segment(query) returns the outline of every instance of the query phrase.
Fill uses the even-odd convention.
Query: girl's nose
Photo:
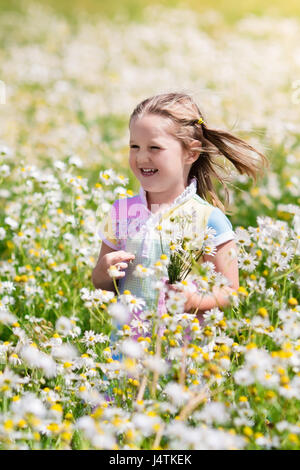
[[[139,164],[140,165],[145,164],[145,166],[148,162],[148,165],[151,161],[150,155],[149,155],[147,151],[143,152],[141,152],[137,155],[136,160]]]

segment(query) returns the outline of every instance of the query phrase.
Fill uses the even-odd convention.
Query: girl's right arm
[[[128,265],[125,261],[132,261],[135,257],[134,255],[125,251],[121,250],[116,251],[111,248],[103,242],[102,243],[100,253],[95,267],[92,272],[92,281],[95,288],[105,290],[114,291],[114,285],[112,279],[108,274],[107,269],[111,266],[117,264],[120,270],[119,274],[115,277],[118,279],[125,276],[126,273],[120,269],[127,269]]]

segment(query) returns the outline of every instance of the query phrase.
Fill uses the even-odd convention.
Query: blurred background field
[[[202,448],[299,448],[300,344],[299,312],[300,171],[300,3],[295,0],[282,1],[252,0],[170,1],[96,0],[0,1],[0,390],[0,448],[108,448],[162,448]],[[184,377],[185,353],[181,351],[181,324],[163,341],[175,360],[169,375],[160,378],[161,390],[156,392],[153,369],[142,366],[135,382],[131,377],[135,363],[129,353],[124,365],[116,365],[112,355],[116,342],[108,342],[112,327],[108,312],[116,299],[110,299],[107,292],[94,289],[90,278],[101,245],[96,229],[118,195],[129,196],[140,187],[128,169],[128,119],[136,104],[150,95],[181,90],[192,95],[200,107],[209,126],[230,130],[265,153],[270,161],[270,169],[254,183],[246,176],[232,173],[230,187],[230,219],[238,234],[240,285],[233,306],[208,316],[203,332],[196,324],[195,337],[201,347],[190,352],[195,364]],[[195,415],[193,433],[188,414],[182,419],[181,398],[200,393],[203,380],[213,391],[214,400]],[[171,386],[180,378],[173,404],[166,403],[164,388],[168,381]],[[143,350],[150,358],[158,348],[155,337],[151,345]],[[100,394],[112,393],[113,401],[108,403]],[[145,388],[144,377],[151,384],[151,395]],[[80,438],[78,430],[88,431],[86,439]],[[119,335],[126,340],[129,328]]]
[[[258,213],[276,214],[276,202],[288,203],[298,197],[300,80],[300,2],[230,1],[195,2],[162,1],[157,3],[132,1],[54,1],[36,2],[26,1],[0,2],[0,79],[5,92],[5,103],[0,105],[0,143],[10,148],[17,162],[29,162],[41,166],[48,162],[67,158],[75,154],[84,162],[81,171],[93,185],[97,182],[99,171],[109,167],[117,168],[130,177],[130,187],[136,192],[138,185],[128,170],[128,118],[136,104],[147,96],[167,91],[185,91],[191,94],[200,106],[209,125],[228,129],[244,138],[266,154],[272,162],[271,171],[255,186],[248,184],[247,178],[236,178],[231,192],[232,199],[233,221],[236,225],[247,216],[246,222],[254,224]]]
[[[143,14],[144,8],[154,3],[158,3],[161,5],[172,8],[184,7],[202,13],[208,10],[216,10],[221,13],[228,22],[232,23],[244,16],[250,13],[257,15],[288,16],[296,16],[300,17],[300,6],[298,0],[289,0],[285,2],[281,0],[246,0],[242,2],[237,0],[206,0],[200,2],[196,0],[161,0],[158,2],[153,2],[149,0],[125,0],[121,2],[120,0],[113,0],[109,2],[102,0],[68,0],[45,0],[40,2],[55,9],[56,12],[68,17],[76,17],[80,13],[87,13],[92,15],[99,14],[113,18],[117,14],[121,13],[132,19],[140,18]],[[26,4],[15,0],[8,1],[2,0],[0,4],[2,11],[6,10],[21,11],[26,9]]]

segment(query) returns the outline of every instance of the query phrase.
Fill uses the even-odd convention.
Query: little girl
[[[213,262],[216,270],[221,273],[228,279],[230,288],[215,289],[212,295],[201,296],[194,292],[185,291],[186,300],[185,307],[186,312],[197,310],[198,315],[214,307],[227,305],[229,292],[239,287],[237,258],[230,256],[235,248],[234,233],[230,222],[224,213],[224,206],[218,198],[211,177],[217,178],[224,187],[227,203],[228,195],[224,174],[225,166],[220,165],[217,157],[225,157],[241,174],[245,173],[255,179],[256,175],[268,162],[265,156],[244,141],[225,131],[213,129],[208,126],[198,106],[189,95],[181,93],[167,93],[151,97],[140,103],[134,110],[129,120],[130,138],[129,166],[141,184],[139,194],[130,198],[116,200],[103,224],[99,234],[103,242],[97,263],[92,274],[92,280],[95,287],[107,290],[115,290],[107,269],[114,265],[118,268],[119,289],[120,293],[129,292],[133,295],[143,299],[149,308],[154,307],[158,297],[151,277],[142,278],[133,276],[134,269],[140,264],[145,267],[151,267],[159,259],[162,252],[161,240],[156,230],[161,220],[182,214],[182,208],[186,214],[195,214],[196,234],[208,227],[215,229],[215,240],[216,252],[213,256],[205,255],[202,260]],[[218,167],[223,170],[223,174],[217,172]],[[168,254],[168,243],[164,248]]]

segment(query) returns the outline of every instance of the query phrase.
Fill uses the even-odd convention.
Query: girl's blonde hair
[[[197,192],[199,196],[207,200],[211,200],[212,204],[225,212],[225,207],[216,194],[212,181],[213,176],[222,184],[225,191],[225,206],[229,203],[229,193],[226,183],[228,179],[228,171],[224,173],[225,165],[218,162],[218,157],[223,156],[233,164],[240,174],[246,174],[256,180],[256,175],[269,165],[268,158],[246,142],[228,132],[208,127],[198,105],[193,101],[192,97],[184,93],[176,93],[172,92],[157,95],[146,99],[137,105],[130,117],[129,127],[133,119],[142,117],[147,114],[154,114],[167,118],[173,125],[169,132],[180,141],[184,149],[199,151],[199,158],[192,164],[189,174],[189,178],[196,177],[197,181]],[[203,123],[197,123],[201,117]],[[220,174],[217,169],[221,170]]]

